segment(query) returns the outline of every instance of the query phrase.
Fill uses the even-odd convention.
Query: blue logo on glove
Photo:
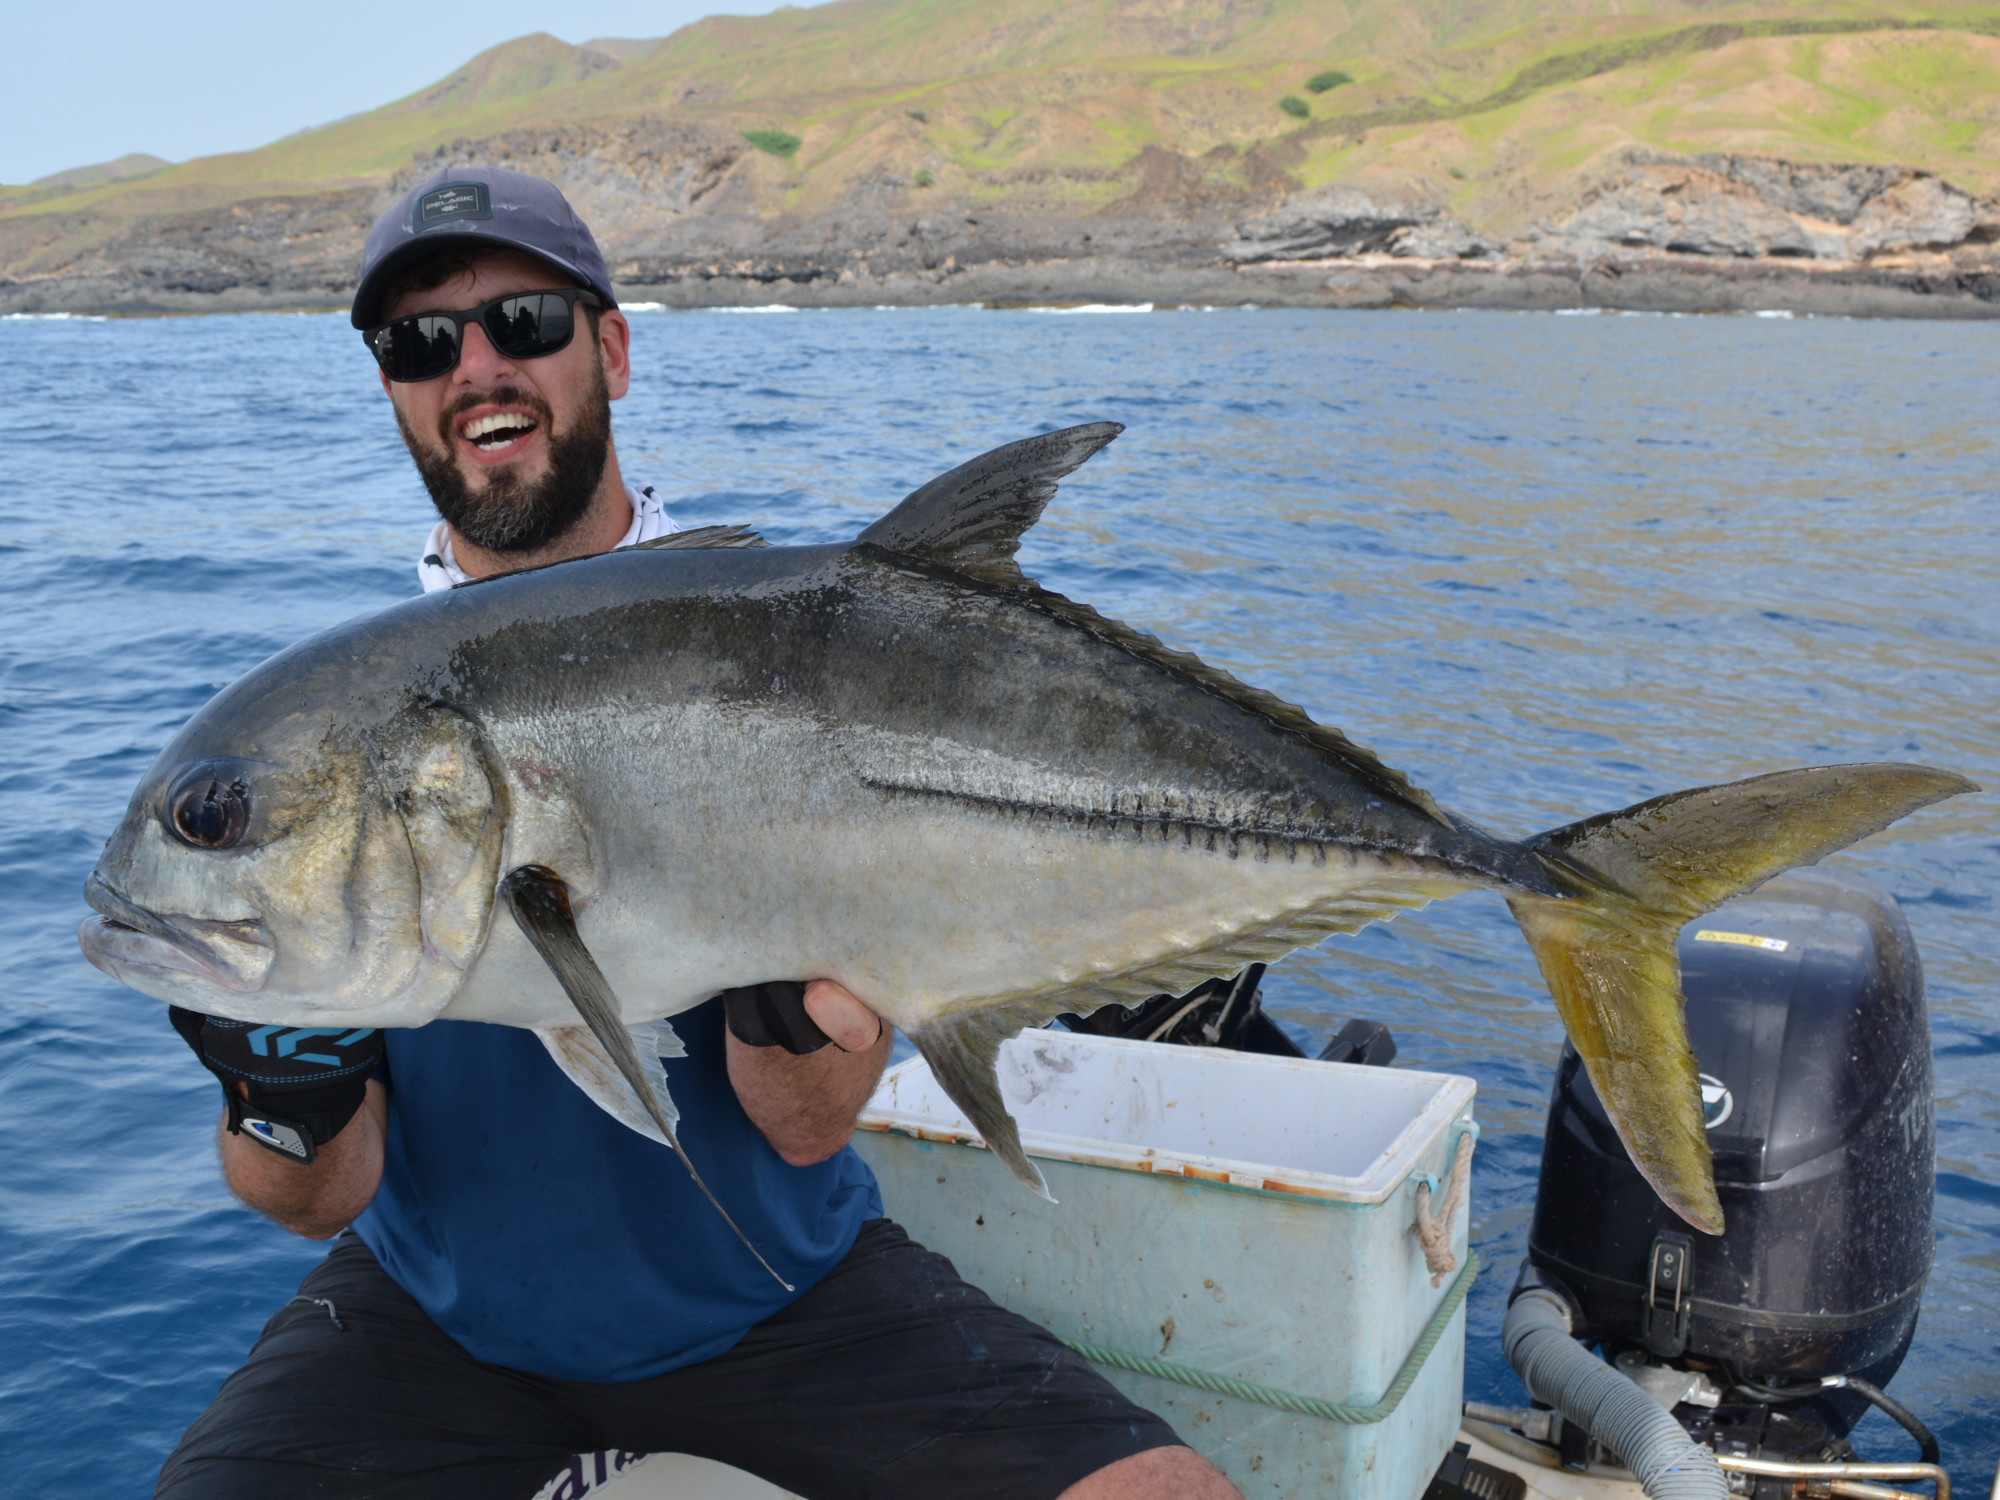
[[[332,1044],[337,1047],[349,1046],[373,1034],[374,1028],[346,1029],[337,1027],[323,1028],[289,1028],[278,1025],[258,1027],[249,1032],[247,1039],[254,1055],[261,1057],[273,1056],[337,1068],[345,1066],[345,1059],[326,1053],[297,1051],[299,1044],[311,1038],[322,1036],[337,1038]],[[275,1054],[270,1045],[275,1037]]]

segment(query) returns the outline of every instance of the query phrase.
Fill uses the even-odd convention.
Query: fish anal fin
[[[636,544],[623,550],[632,551],[677,550],[705,550],[763,548],[770,544],[749,526],[738,524],[704,526],[675,532]]]
[[[905,498],[896,508],[861,532],[857,541],[930,562],[959,573],[993,583],[1018,585],[1025,580],[1014,560],[1022,534],[1038,520],[1061,480],[1118,436],[1124,427],[1114,422],[1097,422],[1039,435],[994,449],[928,482]]]
[[[1335,933],[1349,932],[1464,888],[1463,883],[1440,878],[1349,891],[1341,899],[1285,915],[1207,947],[1185,950],[1129,971],[1089,977],[1049,993],[974,1003],[906,1034],[929,1065],[934,1077],[1000,1160],[1029,1188],[1053,1203],[1042,1174],[1022,1148],[1017,1123],[1006,1107],[996,1072],[1000,1046],[1017,1034],[1067,1013],[1088,1015],[1108,1005],[1133,1005],[1161,993],[1182,993],[1207,980],[1234,975],[1252,963],[1273,961]]]
[[[996,1157],[1030,1190],[1051,1203],[1055,1201],[1040,1170],[1022,1149],[1017,1124],[1003,1100],[996,1068],[1000,1046],[1025,1028],[1047,1024],[1068,1007],[1050,998],[1020,1001],[957,1013],[907,1033],[945,1093],[956,1103]]]
[[[1441,876],[1349,890],[1338,898],[1306,909],[1282,913],[1262,924],[1234,934],[1211,945],[1177,951],[1135,969],[1080,980],[1049,997],[1059,1013],[1087,1015],[1106,1005],[1132,1006],[1160,994],[1182,994],[1211,979],[1232,977],[1253,963],[1270,964],[1336,934],[1349,934],[1469,888],[1468,883]]]

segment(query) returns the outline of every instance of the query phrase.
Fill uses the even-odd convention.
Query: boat
[[[1726,1234],[1711,1239],[1679,1223],[1633,1169],[1572,1047],[1557,1061],[1526,1259],[1483,1271],[1515,1278],[1502,1340],[1525,1393],[1516,1406],[1464,1400],[1465,1294],[1482,1269],[1466,1232],[1478,1132],[1473,1079],[1395,1066],[1395,1039],[1379,1022],[1352,1020],[1311,1058],[1261,1009],[1261,966],[1192,991],[1022,1034],[1002,1051],[1002,1083],[1058,1203],[1024,1193],[915,1057],[888,1070],[862,1117],[855,1144],[877,1172],[889,1213],[999,1301],[1045,1324],[1210,1458],[1253,1500],[1692,1500],[1952,1496],[1935,1438],[1886,1390],[1909,1348],[1932,1255],[1935,1131],[1930,1039],[1920,960],[1891,894],[1856,876],[1807,870],[1778,878],[1687,926],[1678,950]],[[686,1455],[580,1454],[537,1500],[783,1500],[758,1478]],[[1906,1428],[1917,1456],[1858,1453],[1847,1435],[1872,1406]]]

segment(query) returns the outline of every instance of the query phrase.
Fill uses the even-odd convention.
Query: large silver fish
[[[929,483],[849,544],[771,548],[726,527],[417,598],[318,635],[261,665],[207,704],[158,756],[89,880],[82,944],[92,962],[137,990],[199,1010],[263,1024],[414,1027],[441,1016],[533,1027],[572,1078],[632,1127],[671,1143],[676,1120],[655,1058],[671,1036],[656,1024],[732,986],[810,975],[837,979],[905,1032],[1001,1158],[1038,1188],[994,1079],[995,1050],[1021,1027],[1221,976],[1462,890],[1499,890],[1510,902],[1593,1080],[1634,1160],[1669,1204],[1702,1230],[1722,1230],[1679,989],[1675,939],[1684,922],[1785,868],[1815,860],[1971,782],[1923,766],[1871,765],[1792,771],[1670,795],[1513,843],[1451,814],[1372,754],[1294,707],[1024,578],[1013,555],[1058,482],[1121,430],[1099,423],[1010,444]]]

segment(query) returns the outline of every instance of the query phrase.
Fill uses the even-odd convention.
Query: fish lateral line
[[[1388,869],[1405,860],[1414,876],[1441,874],[1507,889],[1522,887],[1538,895],[1561,895],[1561,888],[1549,883],[1534,850],[1496,838],[1485,840],[1500,857],[1484,863],[1419,843],[1397,845],[1362,830],[1341,832],[1262,822],[1240,822],[1171,809],[1163,796],[1159,810],[1148,809],[1142,796],[1115,794],[1106,805],[1093,805],[1037,800],[863,775],[860,784],[886,794],[962,805],[1033,823],[1039,820],[1085,834],[1096,833],[1164,844],[1173,842],[1236,859],[1270,860],[1280,857],[1296,865],[1303,850],[1314,866],[1324,866],[1332,855],[1375,858]]]
[[[1030,821],[1039,818],[1093,832],[1126,835],[1143,841],[1156,830],[1162,843],[1179,834],[1185,846],[1202,837],[1206,849],[1237,858],[1242,844],[1254,844],[1254,858],[1269,857],[1282,845],[1287,858],[1295,862],[1300,846],[1310,849],[1315,863],[1324,863],[1327,849],[1346,847],[1353,841],[1281,827],[1235,823],[1219,819],[1146,811],[1135,804],[1132,810],[1115,804],[1099,807],[1012,798],[995,794],[862,777],[862,785],[889,794],[967,805]]]
[[[788,1293],[797,1290],[773,1268],[712,1192],[683,1147],[643,1073],[630,1036],[622,1021],[615,994],[578,932],[567,884],[553,871],[540,865],[518,866],[501,881],[498,891],[524,935],[540,956],[704,1196],[757,1261]]]

